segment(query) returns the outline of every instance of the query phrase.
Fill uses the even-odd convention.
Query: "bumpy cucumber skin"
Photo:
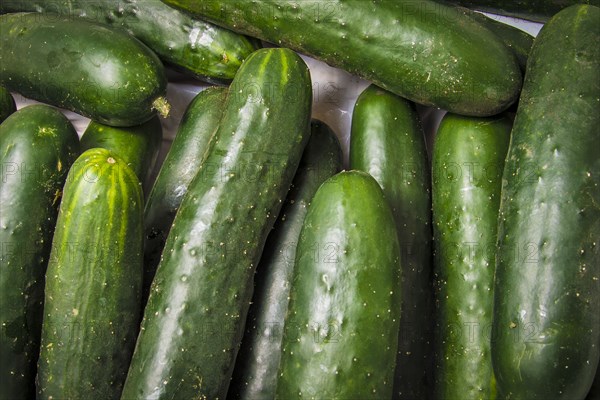
[[[0,15],[0,25],[2,32],[0,40],[0,84],[27,97],[76,112],[98,122],[113,126],[130,126],[142,124],[155,115],[157,107],[163,114],[169,111],[164,98],[166,92],[167,78],[162,63],[150,49],[132,36],[118,29],[83,19],[40,13],[13,13]],[[23,60],[37,60],[24,64]]]
[[[14,99],[11,93],[4,87],[0,86],[0,124],[11,114],[16,111],[16,104]]]
[[[496,252],[495,244],[503,166],[510,139],[512,121],[507,115],[485,118],[477,118],[446,114],[441,122],[436,135],[432,159],[433,177],[433,211],[435,254],[435,363],[433,393],[433,399],[495,399],[496,395],[490,347],[493,312],[493,282]]]
[[[307,1],[267,0],[247,2],[201,2],[194,0],[164,0],[166,3],[198,15],[224,27],[290,48],[362,77],[383,88],[420,104],[437,107],[466,115],[487,116],[499,113],[516,101],[522,82],[521,72],[513,55],[495,35],[453,7],[425,0],[372,1],[356,0],[325,0]]]
[[[70,17],[81,16],[102,23],[125,29],[153,50],[165,63],[208,82],[223,83],[231,81],[244,59],[256,49],[256,44],[244,36],[192,17],[157,0],[3,0],[0,4],[0,12],[45,12],[56,13]]]
[[[162,165],[146,202],[144,214],[145,243],[144,248],[144,274],[143,297],[145,303],[169,232],[177,211],[191,181],[198,171],[210,146],[210,141],[219,126],[228,92],[227,87],[209,87],[198,94],[189,104],[183,116],[174,139]]]
[[[140,294],[142,279],[142,210],[143,200],[140,184],[134,172],[114,153],[102,148],[86,150],[75,162],[68,175],[58,217],[46,279],[46,287],[40,356],[38,363],[38,398],[71,399],[118,399],[124,382],[137,333],[140,309]]]
[[[113,127],[95,122],[91,121],[81,137],[81,147],[83,151],[96,147],[104,148],[113,152],[127,163],[134,171],[145,189],[151,185],[150,178],[158,156],[162,142],[163,135],[161,122],[158,116],[155,116],[145,123],[131,127]]]
[[[496,20],[478,12],[469,11],[465,9],[469,16],[483,24],[487,28],[497,35],[508,48],[510,48],[515,55],[518,61],[520,67],[523,72],[525,71],[529,53],[533,44],[534,37],[528,33],[520,29]]]
[[[271,48],[256,51],[244,62],[231,86],[222,119],[209,154],[191,183],[173,222],[151,290],[135,352],[124,390],[123,399],[155,398],[159,399],[186,398],[224,399],[226,394],[244,329],[244,324],[252,294],[254,272],[268,234],[279,212],[291,183],[310,133],[310,116],[312,96],[310,75],[307,66],[299,56],[289,49]]]
[[[496,14],[521,18],[539,22],[545,22],[561,10],[569,6],[577,4],[588,4],[596,6],[600,6],[600,0],[447,0],[443,2],[451,3]]]
[[[269,235],[256,272],[254,294],[246,322],[246,329],[236,361],[232,380],[227,399],[240,399],[265,400],[274,398],[281,352],[284,322],[288,307],[290,286],[299,234],[310,203],[319,186],[327,179],[340,171],[342,166],[342,151],[335,133],[324,123],[313,119],[311,126],[311,137],[305,150],[290,190],[273,229]]]
[[[302,228],[296,254],[296,264],[293,275],[288,313],[285,323],[280,373],[277,385],[276,399],[389,399],[392,395],[395,363],[399,329],[398,310],[400,306],[400,252],[393,215],[381,189],[373,177],[361,171],[349,171],[337,174],[321,185],[313,199]]]
[[[517,112],[503,177],[498,236],[498,260],[495,281],[493,330],[496,337],[492,344],[493,363],[500,393],[507,398],[548,399],[567,399],[584,398],[593,380],[599,356],[600,330],[600,247],[597,242],[600,235],[600,159],[597,152],[600,144],[598,108],[600,104],[600,49],[596,45],[600,40],[600,8],[592,6],[574,6],[561,11],[544,26],[537,37],[530,55],[523,91]]]
[[[432,270],[431,181],[425,138],[419,117],[412,103],[371,84],[359,96],[353,110],[350,149],[350,168],[366,172],[375,178],[383,190],[394,215],[402,254],[402,301],[399,340],[395,379],[394,398],[403,399],[424,399],[427,394],[427,388],[431,385],[430,366],[432,362],[431,335],[432,290],[431,285]]]
[[[69,169],[79,153],[79,139],[75,130],[69,121],[60,111],[45,105],[32,105],[23,108],[12,115],[0,125],[0,159],[2,167],[2,180],[0,194],[0,242],[2,246],[0,278],[0,322],[2,331],[0,337],[0,351],[2,358],[0,365],[0,399],[28,399],[34,397],[35,389],[34,383],[42,320],[44,281],[63,186]]]

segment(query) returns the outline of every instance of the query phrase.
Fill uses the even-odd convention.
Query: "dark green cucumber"
[[[510,139],[512,120],[504,115],[486,118],[477,118],[446,114],[440,123],[435,140],[432,159],[433,179],[432,185],[435,256],[434,278],[435,298],[435,357],[433,399],[495,399],[496,395],[490,348],[493,310],[493,282],[496,252],[495,245],[503,165]]]
[[[223,116],[210,151],[190,185],[173,222],[151,290],[135,351],[122,399],[137,399],[150,397],[158,399],[225,398],[243,332],[253,287],[253,276],[267,236],[275,221],[291,183],[310,133],[310,116],[312,95],[309,71],[302,59],[290,49],[270,48],[256,51],[243,64],[233,81],[224,108]]]
[[[16,111],[16,104],[14,99],[10,92],[4,87],[0,86],[0,123],[4,121],[9,115]]]
[[[149,47],[166,63],[206,81],[213,82],[231,81],[242,62],[255,48],[255,44],[249,39],[243,36],[190,16],[165,4],[159,0],[12,0],[3,0],[0,4],[0,12],[16,12],[21,11],[54,13],[70,17],[84,17],[102,23],[125,29]]]
[[[154,116],[148,121],[140,125],[129,127],[113,127],[93,121],[91,121],[81,137],[81,145],[82,151],[97,147],[104,148],[113,152],[127,163],[134,171],[145,189],[151,185],[150,178],[157,159],[162,142],[162,126],[158,116]]]
[[[0,400],[28,399],[35,397],[35,387],[34,383],[42,320],[44,279],[63,187],[69,169],[79,152],[79,139],[73,126],[60,111],[45,105],[32,105],[23,108],[9,116],[0,126],[0,161],[1,169],[0,212],[0,325],[0,351],[2,358],[0,365]]]
[[[381,189],[373,177],[361,171],[340,172],[322,184],[312,200],[301,231],[297,249],[287,317],[285,323],[280,371],[277,387],[277,399],[391,399],[399,331],[400,285],[400,250],[393,215]]]
[[[525,82],[516,117],[504,172],[498,232],[498,260],[494,292],[494,340],[492,346],[493,361],[499,392],[508,398],[547,399],[583,399],[593,381],[599,357],[600,331],[600,244],[600,159],[597,152],[600,147],[600,113],[600,48],[596,45],[600,40],[600,8],[592,6],[573,6],[561,11],[544,26],[537,37],[529,57]]]
[[[119,399],[137,334],[140,309],[140,294],[142,279],[142,209],[143,201],[141,187],[135,173],[114,153],[102,148],[86,150],[73,164],[68,175],[58,217],[46,279],[44,314],[37,382],[39,399]]]
[[[360,0],[322,0],[310,1],[264,0],[248,2],[203,2],[195,0],[162,0],[169,4],[175,6],[233,30],[290,48],[362,77],[387,90],[421,104],[438,107],[466,115],[492,115],[502,111],[516,101],[522,82],[521,73],[513,55],[495,35],[453,7],[446,6],[427,0],[370,1]]]
[[[524,73],[528,57],[535,37],[520,29],[502,22],[489,17],[481,13],[472,11],[465,9],[469,16],[483,24],[487,28],[497,35],[508,48],[510,48],[515,55],[518,61],[520,68]]]
[[[301,228],[310,203],[319,186],[327,179],[341,170],[342,162],[342,152],[337,138],[332,130],[325,124],[314,119],[311,125],[311,137],[305,150],[290,190],[275,225],[268,238],[256,272],[254,294],[246,322],[246,329],[237,358],[228,398],[239,399],[265,400],[274,398],[281,352],[284,320],[288,309],[290,284],[293,272],[296,249]]]
[[[443,2],[457,4],[462,6],[497,14],[515,17],[541,22],[545,22],[561,10],[569,6],[577,4],[587,4],[600,6],[600,0],[446,0]]]
[[[586,397],[585,396],[585,400],[600,400],[600,372],[597,368],[594,380],[590,389]]]
[[[210,140],[218,128],[228,91],[227,87],[210,87],[197,94],[187,108],[178,127],[176,135],[163,162],[145,205],[144,221],[145,229],[143,300],[147,299],[149,289],[161,256],[172,222],[190,183],[198,171],[209,147]]]
[[[429,372],[431,361],[431,321],[432,303],[431,276],[432,272],[431,215],[431,182],[428,158],[423,129],[413,103],[372,85],[360,94],[354,107],[352,118],[350,150],[350,168],[366,172],[375,178],[383,190],[393,212],[402,253],[402,302],[400,324],[400,333],[396,366],[394,398],[405,399],[424,399],[431,380]]]
[[[0,15],[0,84],[11,90],[33,99],[73,111],[101,123],[113,126],[130,126],[142,124],[150,119],[157,110],[164,116],[168,113],[168,105],[165,98],[167,79],[163,64],[150,49],[132,36],[121,30],[87,20],[43,13],[15,13]],[[22,60],[37,60],[25,64]]]

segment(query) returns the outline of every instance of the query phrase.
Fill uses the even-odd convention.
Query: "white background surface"
[[[313,87],[313,101],[312,116],[328,124],[334,131],[339,138],[347,163],[352,111],[357,97],[370,83],[339,69],[330,67],[324,63],[302,55],[310,70]],[[169,117],[162,120],[163,128],[163,144],[155,172],[156,173],[169,148],[183,114],[187,106],[197,93],[206,88],[208,84],[175,72],[168,69],[169,82],[167,90],[167,98],[172,107]],[[445,111],[428,107],[418,107],[428,142],[432,140],[439,122]],[[485,13],[490,17],[517,27],[536,36],[542,25],[528,21],[494,15]],[[80,137],[89,123],[89,119],[69,111],[64,110],[65,115],[72,121]],[[18,108],[35,102],[13,92]]]

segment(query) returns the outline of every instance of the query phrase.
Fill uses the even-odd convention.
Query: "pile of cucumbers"
[[[600,1],[470,1],[262,0],[258,1],[142,0],[2,0],[0,7],[0,399],[174,399],[181,400],[246,399],[443,399],[599,399],[600,299]],[[353,107],[348,155],[343,152],[338,132],[312,116],[313,87],[308,66],[300,55],[313,57],[369,81]],[[164,160],[159,163],[164,120],[172,110],[167,97],[168,67],[210,84],[188,104]],[[536,38],[474,10],[489,11],[544,23]],[[427,145],[420,111],[429,107],[445,110],[431,147]],[[81,137],[64,113],[66,109],[91,119]],[[14,94],[37,101],[17,110]]]

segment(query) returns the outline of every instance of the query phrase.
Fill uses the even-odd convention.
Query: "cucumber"
[[[496,252],[495,245],[503,165],[510,139],[512,120],[506,115],[484,118],[477,118],[446,114],[440,123],[435,140],[432,160],[433,180],[433,209],[435,256],[434,278],[435,298],[435,360],[433,394],[433,399],[496,399],[494,376],[490,351],[493,308],[493,282]]]
[[[592,6],[574,6],[562,10],[543,27],[536,39],[530,55],[525,82],[516,117],[504,172],[498,232],[498,257],[494,291],[494,310],[492,356],[499,392],[509,398],[546,399],[583,399],[593,381],[599,357],[600,329],[600,282],[600,247],[597,242],[600,235],[600,159],[596,150],[600,147],[598,107],[600,103],[600,49],[596,45],[600,39],[600,8]]]
[[[231,81],[242,62],[257,47],[251,39],[192,17],[165,4],[159,0],[46,0],[3,0],[0,4],[0,13],[21,11],[54,13],[69,17],[84,17],[105,24],[121,28],[129,32],[149,47],[167,64],[208,82],[221,83]]]
[[[599,400],[600,398],[600,372],[597,368],[596,373],[592,385],[586,397],[585,396],[585,400]]]
[[[118,399],[127,371],[137,332],[140,309],[140,292],[142,280],[142,210],[143,200],[140,184],[134,172],[114,153],[102,148],[94,148],[84,152],[71,167],[64,190],[64,197],[60,207],[46,278],[45,297],[40,356],[38,363],[38,399]]]
[[[258,50],[245,61],[233,81],[224,108],[223,116],[211,149],[199,171],[190,184],[172,225],[151,290],[135,352],[123,393],[123,399],[137,399],[151,397],[156,399],[225,398],[243,332],[253,286],[253,276],[267,236],[274,223],[293,178],[309,136],[312,94],[309,70],[303,60],[290,49],[271,48]]]
[[[399,331],[400,283],[400,251],[393,215],[381,189],[373,177],[361,171],[340,172],[322,184],[313,198],[302,228],[297,249],[287,317],[285,323],[280,371],[276,399],[391,399]]]
[[[144,188],[151,186],[151,177],[159,152],[162,142],[162,126],[158,116],[154,116],[148,121],[140,125],[129,127],[113,127],[93,121],[91,121],[81,137],[81,143],[82,151],[92,148],[99,147],[104,148],[113,152],[122,159],[133,169]]]
[[[588,4],[596,6],[600,6],[600,0],[446,0],[445,3],[457,4],[466,7],[497,14],[526,19],[539,22],[546,22],[554,15],[564,8],[577,4]]]
[[[394,398],[403,399],[407,398],[424,399],[430,386],[431,342],[430,316],[432,311],[431,275],[432,271],[431,182],[428,157],[423,129],[413,103],[370,84],[359,96],[353,109],[350,142],[350,168],[368,173],[375,178],[383,190],[392,210],[402,252],[402,301],[398,350],[395,379]]]
[[[215,87],[207,88],[196,95],[187,108],[178,127],[176,135],[162,164],[146,203],[144,214],[145,242],[144,249],[144,272],[143,301],[147,300],[151,283],[160,259],[173,220],[190,183],[198,171],[206,153],[209,148],[210,140],[218,128],[228,91],[226,87]]]
[[[10,92],[4,87],[0,86],[0,123],[4,121],[9,115],[16,111],[16,104],[14,99]]]
[[[50,253],[52,240],[63,187],[69,169],[79,152],[79,138],[73,126],[61,112],[49,106],[39,104],[27,106],[9,116],[0,126],[0,159],[2,183],[0,193],[0,241],[1,245],[0,262],[0,352],[2,359],[0,366],[0,400],[29,399],[35,397],[35,378],[42,319],[44,276]]]
[[[0,39],[0,84],[29,98],[73,111],[98,122],[112,126],[130,126],[142,124],[150,119],[157,110],[165,117],[169,107],[165,98],[167,79],[163,64],[152,51],[132,36],[118,29],[86,20],[43,13],[13,13],[0,15],[0,28],[3,33]],[[24,64],[23,60],[37,60]]]
[[[468,9],[464,9],[467,14],[472,18],[481,23],[487,28],[498,36],[507,47],[510,48],[517,58],[519,66],[524,73],[528,57],[535,37],[520,29],[489,17],[478,12],[469,11]]]
[[[163,0],[168,4],[177,7],[222,26],[282,46],[286,46],[359,76],[389,91],[423,105],[434,106],[462,114],[484,116],[501,112],[517,100],[522,81],[522,76],[514,56],[495,35],[456,9],[426,0],[371,1],[357,0],[320,0],[312,1],[262,0],[247,2],[202,2],[195,0]]]
[[[256,272],[254,294],[246,322],[246,329],[237,358],[228,395],[229,399],[248,399],[257,400],[274,398],[281,351],[284,322],[288,307],[289,293],[297,244],[301,228],[310,203],[319,186],[327,179],[341,170],[342,162],[342,152],[337,138],[328,125],[314,119],[311,124],[311,136],[303,155],[292,185],[275,225],[268,238]]]

